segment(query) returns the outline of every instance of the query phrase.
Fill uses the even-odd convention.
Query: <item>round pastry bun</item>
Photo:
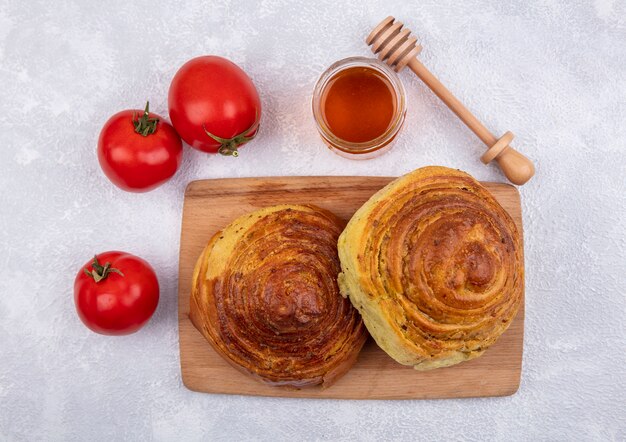
[[[509,326],[516,315],[522,298],[524,279],[523,250],[521,237],[511,217],[479,182],[464,172],[443,167],[425,167],[398,178],[375,194],[356,212],[339,238],[338,247],[342,270],[339,279],[340,290],[360,312],[369,331],[380,347],[399,363],[423,370],[448,366],[480,356]]]
[[[359,314],[348,301],[340,295],[336,278],[340,268],[337,252],[337,239],[345,224],[329,211],[307,205],[279,205],[261,209],[238,218],[211,239],[197,262],[193,276],[190,312],[191,321],[220,355],[238,369],[272,385],[299,388],[320,385],[325,388],[330,385],[353,365],[367,337],[367,333]]]

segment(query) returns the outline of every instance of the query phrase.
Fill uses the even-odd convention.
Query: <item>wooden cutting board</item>
[[[313,204],[332,211],[346,220],[374,193],[393,179],[385,177],[277,177],[271,178],[220,179],[196,181],[189,184],[185,193],[181,233],[179,283],[179,330],[181,367],[183,383],[189,389],[200,392],[288,397],[355,399],[409,399],[502,396],[514,394],[519,387],[523,346],[524,304],[510,327],[493,346],[478,358],[452,367],[423,372],[398,364],[384,353],[370,337],[360,354],[358,361],[347,374],[325,391],[319,388],[292,390],[268,386],[237,371],[217,354],[189,320],[189,299],[192,273],[196,260],[212,235],[239,216],[262,207],[279,204]],[[517,189],[511,185],[495,183],[483,183],[511,215],[522,233],[520,198]]]

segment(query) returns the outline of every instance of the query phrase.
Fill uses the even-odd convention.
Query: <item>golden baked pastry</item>
[[[356,309],[340,295],[336,279],[340,266],[337,254],[337,239],[345,224],[330,212],[313,206],[295,205],[280,205],[262,209],[240,217],[211,239],[197,262],[193,276],[190,312],[192,322],[219,354],[238,369],[270,384],[298,388],[317,385],[328,386],[352,366],[367,337],[367,332]]]
[[[340,291],[358,308],[369,331],[380,347],[398,362],[422,370],[448,366],[480,356],[507,329],[517,313],[523,292],[524,276],[522,240],[511,217],[479,182],[466,173],[443,167],[424,167],[397,179],[372,196],[355,214],[340,237],[338,246],[342,269],[339,279]]]

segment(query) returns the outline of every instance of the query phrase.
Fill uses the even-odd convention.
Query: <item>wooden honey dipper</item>
[[[506,177],[514,184],[521,185],[525,183],[534,175],[535,169],[533,163],[526,157],[509,145],[515,135],[508,131],[498,139],[416,58],[423,48],[418,44],[416,38],[410,36],[411,32],[393,17],[389,16],[377,25],[367,38],[366,42],[378,57],[398,73],[407,65],[463,122],[470,129],[481,139],[488,149],[481,157],[481,161],[486,165],[495,159]]]

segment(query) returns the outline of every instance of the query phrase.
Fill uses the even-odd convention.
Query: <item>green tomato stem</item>
[[[211,133],[206,129],[206,125],[203,124],[203,128],[206,134],[216,142],[220,143],[220,147],[218,149],[218,153],[227,156],[239,157],[238,148],[239,146],[250,141],[255,138],[258,132],[259,121],[257,112],[255,112],[255,121],[250,127],[239,134],[231,138],[222,138]],[[252,136],[247,136],[245,135],[253,131],[255,131]]]
[[[93,270],[89,271],[88,269],[84,268],[84,273],[93,278],[96,283],[97,283],[107,278],[110,273],[117,273],[123,277],[125,275],[118,269],[110,267],[111,263],[107,262],[104,266],[100,265],[97,258],[97,255],[94,255],[94,259],[91,265]]]
[[[149,101],[147,101],[144,112],[141,117],[137,117],[136,113],[133,113],[133,119],[132,119],[135,130],[135,132],[145,137],[152,134],[156,131],[159,120],[158,118],[149,118]]]

